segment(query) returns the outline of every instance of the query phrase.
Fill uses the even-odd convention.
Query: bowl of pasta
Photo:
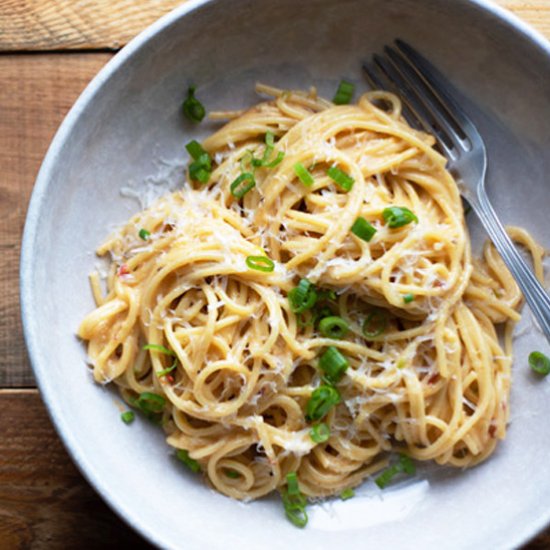
[[[532,350],[548,355],[548,346],[522,301],[521,293],[473,215],[464,208],[459,187],[432,135],[408,125],[398,95],[369,88],[361,73],[362,62],[398,38],[410,43],[445,73],[486,141],[489,161],[488,189],[500,217],[541,275],[550,238],[548,226],[550,106],[546,83],[550,75],[550,44],[509,14],[485,1],[362,0],[189,1],[148,29],[115,56],[84,91],[57,133],[38,176],[26,223],[21,266],[23,318],[28,350],[44,401],[74,461],[105,500],[148,540],[162,548],[324,548],[368,542],[392,548],[510,548],[524,543],[550,521],[550,470],[545,466],[550,433],[545,427],[549,385],[527,365]]]

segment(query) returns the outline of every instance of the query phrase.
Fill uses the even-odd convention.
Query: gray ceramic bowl
[[[417,47],[454,81],[487,142],[490,163],[489,191],[504,222],[522,224],[549,248],[550,134],[550,46],[540,36],[500,9],[482,0],[217,0],[189,2],[142,33],[100,72],[73,107],[52,143],[35,186],[25,230],[21,267],[23,317],[27,344],[41,392],[59,433],[77,465],[111,507],[149,540],[165,548],[315,549],[326,548],[507,548],[519,545],[540,530],[550,519],[550,477],[549,382],[535,380],[525,364],[528,350],[549,350],[526,312],[516,344],[511,424],[508,437],[489,461],[470,471],[423,470],[417,479],[384,492],[383,500],[368,483],[355,500],[312,507],[309,528],[300,531],[285,521],[277,498],[243,505],[213,492],[174,462],[160,432],[140,421],[129,427],[120,422],[112,391],[94,384],[85,363],[85,349],[73,334],[84,314],[93,307],[87,276],[97,262],[93,252],[110,230],[139,208],[138,202],[121,194],[121,189],[159,193],[164,183],[182,184],[183,143],[210,132],[213,126],[190,127],[183,122],[179,108],[188,83],[200,84],[201,97],[210,109],[248,106],[254,101],[253,84],[258,80],[285,88],[315,85],[330,98],[342,76],[355,80],[362,90],[361,61],[398,36]],[[473,234],[479,242],[482,233],[474,226]]]

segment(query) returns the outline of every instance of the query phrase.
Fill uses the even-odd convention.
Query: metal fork
[[[460,178],[460,191],[477,215],[502,258],[514,277],[546,338],[550,343],[550,296],[536,278],[511,241],[488,199],[485,187],[485,180],[487,168],[487,157],[485,145],[477,129],[450,93],[450,85],[434,67],[408,44],[397,39],[394,47],[385,47],[383,55],[374,55],[371,63],[365,63],[363,68],[370,85],[375,89],[383,89],[394,92],[404,100],[403,114],[411,126],[424,129],[434,135],[442,152],[448,157],[448,168]]]

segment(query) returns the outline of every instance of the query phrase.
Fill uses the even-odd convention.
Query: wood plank
[[[8,549],[27,548],[122,548],[145,549],[151,547],[113,513],[83,478],[71,461],[52,426],[36,390],[18,391],[5,391],[0,391],[0,503],[0,547]]]
[[[0,51],[27,50],[78,49],[118,49],[153,22],[177,6],[183,4],[183,0],[140,1],[136,0],[90,0],[77,2],[72,0],[0,0]]]
[[[25,387],[34,385],[25,350],[19,313],[19,267],[20,241],[28,202],[37,172],[50,142],[61,121],[87,83],[110,58],[112,54],[72,54],[8,55],[0,56],[0,167],[0,252],[3,260],[0,264],[0,373],[0,387]]]
[[[163,0],[144,2],[137,0],[90,0],[76,2],[72,0],[0,0],[0,51],[71,49],[115,49],[119,48],[157,19],[182,3],[184,0]],[[497,3],[505,7],[532,25],[550,38],[550,2],[546,0],[497,0]]]

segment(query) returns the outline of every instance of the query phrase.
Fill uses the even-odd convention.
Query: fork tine
[[[391,84],[387,78],[385,79],[390,85],[386,84],[377,76],[377,72],[383,76],[379,68],[374,67],[365,61],[363,64],[363,70],[368,83],[373,90],[386,90],[397,91]],[[405,98],[403,98],[402,113],[404,117],[411,126],[417,129],[423,129],[424,127],[421,120],[408,103]]]
[[[440,147],[445,154],[452,159],[458,158],[456,154],[453,150],[453,142],[447,135],[431,112],[418,97],[417,93],[413,86],[407,81],[391,62],[375,54],[373,58],[379,70],[385,77],[390,84],[390,89],[401,97],[405,102],[413,113],[415,117],[420,123],[419,127],[430,133],[434,133]]]
[[[456,129],[463,138],[472,141],[478,141],[479,134],[475,126],[450,92],[450,84],[436,68],[412,47],[404,41],[397,39],[395,43],[400,55],[401,55],[423,80],[425,84],[430,90],[432,94],[437,100],[439,104],[447,113],[453,122]]]
[[[429,120],[433,125],[432,130],[436,131],[437,136],[441,138],[450,149],[457,148],[467,149],[464,142],[465,137],[464,133],[450,114],[439,98],[435,96],[430,88],[426,84],[418,72],[409,62],[408,60],[391,48],[387,47],[385,50],[386,55],[398,75],[395,77],[401,80],[401,85],[406,86],[407,94],[414,97],[418,109],[423,111],[423,117],[429,112]]]

